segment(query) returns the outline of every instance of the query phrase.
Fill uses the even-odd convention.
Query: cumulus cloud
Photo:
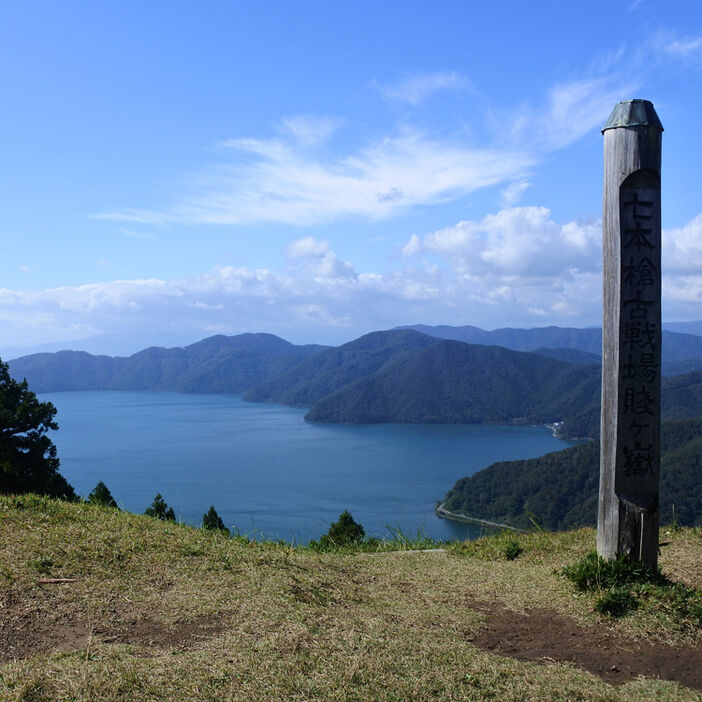
[[[448,257],[453,267],[462,273],[471,275],[496,274],[503,276],[541,277],[558,275],[564,271],[590,272],[599,270],[601,230],[598,222],[581,223],[569,222],[561,225],[553,221],[546,207],[508,207],[477,222],[463,221],[454,226],[428,234],[421,239],[415,235],[404,248],[405,255],[412,255],[422,251],[438,253]]]
[[[318,277],[327,278],[336,278],[355,277],[356,274],[351,263],[339,259],[335,253],[331,250],[327,241],[318,240],[312,237],[305,237],[290,244],[287,250],[288,258],[295,260],[305,260],[307,270]]]
[[[329,245],[327,241],[318,240],[312,237],[305,237],[295,241],[288,246],[287,253],[288,257],[293,259],[308,258],[320,258],[326,255],[329,251]]]
[[[166,335],[174,330],[195,339],[213,333],[235,334],[244,331],[266,331],[302,341],[339,343],[371,330],[413,323],[473,324],[486,327],[558,324],[572,327],[598,324],[601,316],[600,225],[596,222],[555,222],[546,207],[505,208],[478,221],[464,221],[438,231],[410,237],[401,267],[385,273],[355,271],[351,263],[340,259],[327,242],[306,236],[289,244],[286,265],[280,270],[220,267],[200,275],[176,279],[127,280],[35,291],[0,289],[0,315],[7,347],[103,334],[130,336],[139,330]],[[663,232],[664,317],[671,320],[698,318],[702,300],[702,213],[682,227]]]
[[[439,92],[464,90],[470,87],[469,81],[458,73],[454,71],[418,72],[408,74],[401,80],[392,84],[382,84],[375,82],[374,85],[384,98],[407,103],[415,106]]]
[[[662,234],[662,264],[665,272],[677,275],[693,275],[702,271],[702,213],[681,227],[665,230]]]

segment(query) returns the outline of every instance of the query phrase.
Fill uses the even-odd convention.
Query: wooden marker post
[[[598,554],[608,560],[624,555],[656,568],[658,551],[659,504],[661,348],[661,230],[660,179],[662,126],[651,102],[644,100],[630,100],[617,104],[604,128],[603,271],[603,348],[600,479],[597,543]]]

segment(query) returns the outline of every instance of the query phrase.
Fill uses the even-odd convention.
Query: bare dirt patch
[[[168,625],[148,617],[135,617],[130,621],[93,620],[78,612],[66,612],[54,617],[49,617],[18,602],[6,600],[0,611],[0,662],[15,659],[22,659],[52,651],[73,651],[85,648],[92,642],[133,644],[148,647],[178,649],[185,650],[195,648],[204,641],[226,630],[228,618],[223,615],[199,617],[191,620],[185,620]]]
[[[569,618],[547,609],[532,609],[523,614],[504,610],[484,604],[470,605],[486,614],[485,624],[479,631],[469,637],[470,642],[482,649],[498,655],[520,660],[548,663],[569,663],[595,674],[610,684],[617,685],[639,677],[654,678],[676,681],[687,687],[702,691],[702,651],[692,646],[672,647],[661,644],[627,638],[603,626],[581,627]]]

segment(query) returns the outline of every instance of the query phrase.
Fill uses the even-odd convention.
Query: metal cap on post
[[[655,567],[657,563],[659,514],[658,505],[660,454],[661,320],[661,234],[660,177],[662,125],[651,102],[646,100],[627,100],[616,105],[602,131],[604,138],[603,250],[603,353],[600,481],[597,545],[599,555],[609,559],[624,555]]]

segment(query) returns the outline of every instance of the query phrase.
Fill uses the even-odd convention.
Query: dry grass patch
[[[673,682],[634,681],[615,687],[568,662],[517,660],[480,649],[474,642],[496,612],[515,617],[542,608],[566,618],[575,625],[601,625],[604,621],[592,612],[590,596],[576,592],[557,572],[593,547],[593,531],[516,536],[522,551],[514,560],[506,560],[501,535],[437,553],[320,553],[279,544],[260,544],[89,505],[66,504],[29,496],[0,499],[0,652],[0,700],[91,700],[400,700],[699,699],[698,694]],[[699,536],[683,531],[672,535],[676,558],[692,567],[700,552]],[[638,612],[627,621],[604,624],[613,635],[642,635],[646,615]],[[690,636],[663,622],[667,638],[678,645],[690,641]],[[46,577],[79,578],[71,583],[38,584]]]

